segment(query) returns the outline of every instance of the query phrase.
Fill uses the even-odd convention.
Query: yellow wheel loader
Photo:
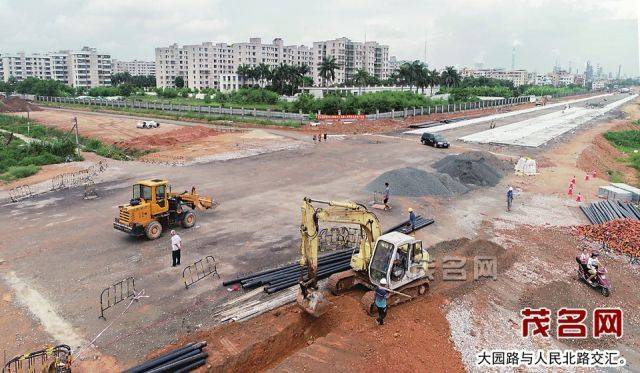
[[[300,262],[302,266],[308,266],[307,276],[300,281],[300,290],[297,296],[297,303],[308,313],[317,317],[326,312],[331,304],[318,288],[317,279],[319,236],[319,222],[350,224],[358,225],[363,233],[357,250],[355,249],[350,261],[351,269],[346,271],[332,274],[327,283],[328,289],[335,295],[342,293],[358,285],[371,289],[362,297],[362,305],[370,315],[377,311],[373,305],[375,287],[380,284],[381,279],[386,279],[391,295],[388,301],[388,305],[394,305],[424,294],[428,291],[429,283],[427,275],[429,254],[420,241],[411,236],[398,232],[382,233],[378,218],[363,205],[352,202],[320,201],[304,198],[302,203],[301,246],[302,257]],[[327,206],[315,208],[313,203]]]
[[[133,186],[133,194],[129,204],[119,206],[119,216],[114,220],[113,228],[135,236],[145,236],[151,240],[160,237],[164,228],[180,224],[185,228],[190,228],[195,225],[196,219],[195,209],[202,211],[208,209],[214,208],[219,204],[210,197],[201,196],[196,193],[195,187],[189,192],[176,193],[172,192],[167,180],[155,179],[137,181]]]

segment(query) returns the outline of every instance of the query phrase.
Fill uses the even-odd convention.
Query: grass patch
[[[36,165],[32,165],[22,166],[12,166],[8,168],[6,172],[0,174],[0,180],[7,182],[22,178],[24,178],[35,174],[39,171],[41,167]]]
[[[619,150],[629,156],[626,158],[624,162],[640,171],[640,130],[626,130],[624,131],[614,131],[606,132],[603,136],[614,146]]]
[[[607,174],[609,175],[609,178],[612,183],[624,183],[624,180],[623,175],[620,171],[614,170],[607,170]]]
[[[24,135],[38,140],[51,146],[59,146],[63,143],[67,146],[71,142],[73,155],[75,158],[75,137],[65,131],[31,122],[25,118],[16,116],[0,114],[0,129]],[[126,149],[122,149],[112,145],[106,144],[97,139],[79,136],[79,142],[83,151],[93,152],[101,156],[113,159],[124,160],[135,158],[148,152]],[[51,162],[55,164],[60,162]]]
[[[164,119],[181,120],[185,119],[196,120],[211,123],[229,121],[258,125],[277,126],[291,128],[298,128],[303,124],[299,121],[289,120],[275,120],[244,116],[218,115],[214,114],[210,115],[201,113],[189,112],[172,113],[167,111],[148,109],[141,109],[110,107],[99,107],[80,104],[54,103],[48,102],[39,102],[39,106],[45,106],[69,108],[95,112],[104,112],[125,113],[135,115],[148,115],[157,118]],[[225,123],[220,124],[225,125]]]
[[[73,160],[79,159],[75,154],[75,145],[69,141],[54,141],[50,142],[36,141],[28,143],[14,137],[11,142],[7,145],[8,134],[3,133],[0,137],[0,141],[2,145],[0,148],[0,180],[7,182],[18,179],[30,176],[38,172],[41,166],[63,162],[68,159]]]

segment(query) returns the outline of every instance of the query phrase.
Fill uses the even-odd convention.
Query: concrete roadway
[[[0,225],[5,228],[0,235],[0,258],[4,259],[1,276],[7,284],[17,284],[39,294],[48,304],[33,305],[23,300],[23,307],[49,307],[84,340],[92,340],[108,323],[98,318],[100,292],[111,284],[129,276],[135,276],[137,289],[144,289],[147,296],[104,332],[96,344],[102,352],[115,356],[126,364],[140,360],[147,352],[172,341],[185,332],[209,325],[207,316],[228,294],[219,280],[205,279],[188,290],[182,285],[181,269],[170,267],[169,237],[165,235],[156,241],[132,238],[111,228],[118,206],[128,201],[131,194],[131,183],[142,178],[168,178],[176,190],[187,189],[193,185],[222,202],[216,211],[200,213],[196,228],[189,230],[177,229],[185,244],[181,268],[207,255],[213,255],[219,263],[218,270],[223,279],[233,277],[238,273],[254,271],[298,258],[300,202],[305,195],[320,199],[352,199],[366,203],[373,197],[363,189],[367,183],[385,171],[408,166],[429,170],[432,163],[451,153],[460,151],[461,147],[444,150],[421,146],[417,137],[395,136],[353,136],[316,144],[308,142],[301,148],[240,159],[186,167],[153,166],[136,162],[111,162],[121,176],[116,180],[98,185],[99,199],[83,201],[80,189],[53,192],[16,205],[0,205]],[[450,201],[391,196],[395,208],[390,212],[377,212],[385,228],[405,219],[406,207],[413,206],[420,213],[436,217],[438,223],[421,231],[417,236],[430,244],[441,240],[474,235],[468,215],[481,215],[472,208],[482,199],[480,209],[485,219],[494,209],[502,211],[502,186],[473,192]],[[119,316],[125,305],[119,305],[106,313],[108,322]],[[55,337],[56,325],[43,325],[45,331]],[[482,130],[475,125],[463,131]],[[458,219],[451,211],[456,211],[465,219]],[[7,351],[9,355],[25,351]],[[447,209],[433,209],[443,204]]]

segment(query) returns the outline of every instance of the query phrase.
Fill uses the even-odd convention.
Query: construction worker
[[[584,180],[586,181],[589,181],[590,177],[589,173],[588,172],[586,173],[585,174]]]
[[[416,216],[412,208],[408,208],[409,216],[409,222],[411,226],[411,230],[412,232],[415,231],[416,221]]]
[[[176,230],[171,230],[170,234],[171,238],[172,260],[172,267],[174,267],[181,264],[180,263],[181,251],[182,245],[180,236],[174,231]]]
[[[571,184],[574,185],[576,184],[576,179],[575,174],[570,181]]]
[[[387,284],[386,278],[382,278],[379,283],[380,284],[376,287],[375,294],[375,304],[378,311],[378,315],[377,320],[379,325],[384,325],[384,318],[386,317],[387,309],[387,300],[389,296],[389,292],[386,288]]]
[[[583,197],[580,191],[577,195],[576,200],[577,202],[581,202],[583,201]]]
[[[572,198],[573,194],[573,184],[570,184],[569,188],[567,193],[570,198]]]
[[[507,197],[507,211],[510,212],[512,207],[512,204],[514,196],[513,191],[513,187],[509,186],[506,197]]]
[[[389,197],[390,191],[389,183],[387,182],[385,182],[385,188],[383,194],[383,198],[384,208],[385,210],[389,210],[390,208],[388,204]]]

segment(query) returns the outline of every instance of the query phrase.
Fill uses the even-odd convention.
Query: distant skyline
[[[390,46],[390,54],[401,60],[424,59],[425,35],[427,43],[427,61],[432,68],[450,65],[473,67],[476,62],[488,67],[511,68],[512,48],[516,47],[515,67],[540,72],[551,71],[556,62],[567,69],[569,64],[583,72],[587,60],[616,75],[620,63],[623,75],[639,76],[640,0],[503,0],[397,1],[333,0],[318,1],[290,0],[253,2],[242,0],[224,3],[220,0],[20,0],[0,0],[0,53],[57,51],[92,46],[121,60],[154,60],[154,48],[174,44],[197,44],[205,41],[220,42],[243,42],[252,37],[261,37],[265,42],[281,36],[285,43],[311,45],[313,41],[331,39],[344,36],[357,41],[374,40]]]

